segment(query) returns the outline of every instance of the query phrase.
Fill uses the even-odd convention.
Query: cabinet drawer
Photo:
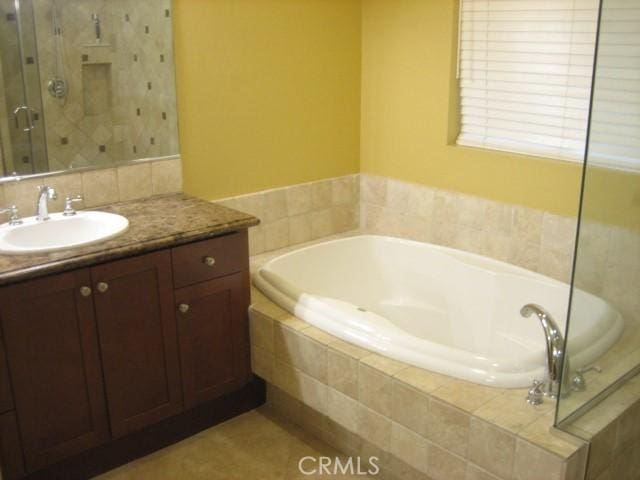
[[[175,289],[231,274],[248,268],[248,253],[247,230],[238,232],[178,247],[172,249],[172,258],[174,283]]]

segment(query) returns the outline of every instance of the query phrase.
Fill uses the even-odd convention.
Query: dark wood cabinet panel
[[[175,294],[178,314],[180,353],[185,407],[190,408],[241,386],[250,379],[249,343],[247,328],[247,312],[249,300],[243,287],[247,281],[247,272],[241,272],[214,280],[177,290]]]
[[[18,428],[17,419],[15,412],[10,412],[0,415],[0,455],[2,459],[2,476],[3,480],[13,480],[22,477],[25,473],[25,469],[24,460]]]
[[[248,243],[247,230],[177,247],[172,249],[172,256],[175,288],[180,288],[235,273],[248,268]]]
[[[79,270],[0,289],[0,321],[13,390],[18,422],[27,470],[34,470],[108,441],[109,434],[92,300],[80,294],[80,287],[90,285],[89,270]]]
[[[0,414],[13,410],[14,406],[10,383],[9,375],[3,337],[0,328]]]
[[[112,433],[116,438],[138,430],[180,412],[183,404],[180,384],[176,326],[173,297],[170,251],[166,250],[154,253],[97,266],[90,270],[95,290],[95,304],[103,366],[108,408]]]

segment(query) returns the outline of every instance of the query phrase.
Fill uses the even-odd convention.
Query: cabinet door
[[[168,250],[109,263],[92,268],[91,275],[94,283],[96,312],[111,428],[114,437],[119,437],[143,428],[175,414],[182,410],[175,316],[174,312],[170,254]]]
[[[26,464],[29,472],[108,441],[109,434],[92,301],[91,296],[81,296],[80,287],[90,285],[89,270],[80,270],[11,286],[0,289],[0,320]]]
[[[248,301],[246,279],[246,272],[242,272],[181,289],[176,291],[176,301],[178,313],[179,338],[185,408],[189,408],[228,392],[246,383],[250,376],[247,319]]]

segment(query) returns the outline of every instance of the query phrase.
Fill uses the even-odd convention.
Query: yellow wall
[[[452,145],[457,134],[458,116],[457,102],[458,89],[455,77],[457,38],[457,0],[363,0],[362,55],[361,171],[382,175],[546,210],[571,216],[577,212],[581,169],[577,164]]]
[[[359,154],[361,5],[359,0],[174,0],[174,22],[178,102],[185,191],[206,199],[213,199],[275,187],[358,172]]]

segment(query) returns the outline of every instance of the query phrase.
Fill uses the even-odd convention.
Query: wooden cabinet
[[[91,284],[88,270],[79,270],[0,289],[0,323],[7,358],[25,461],[28,470],[34,470],[107,441],[109,437],[99,352],[92,299],[81,295],[80,288]]]
[[[242,273],[236,273],[215,280],[176,290],[176,301],[178,305],[180,350],[185,407],[190,408],[239,387],[247,381],[250,370],[247,324],[245,317],[248,306],[242,286],[243,282]]]
[[[18,478],[83,452],[125,443],[148,427],[151,436],[157,434],[156,425],[166,420],[170,430],[176,430],[175,415],[243,387],[251,380],[248,331],[249,281],[247,231],[211,239],[0,288],[0,462],[6,479]]]
[[[170,254],[168,250],[100,265],[91,269],[95,293],[94,297],[111,430],[113,437],[120,437],[178,413],[182,408],[182,394],[180,384],[175,316],[174,311]]]

